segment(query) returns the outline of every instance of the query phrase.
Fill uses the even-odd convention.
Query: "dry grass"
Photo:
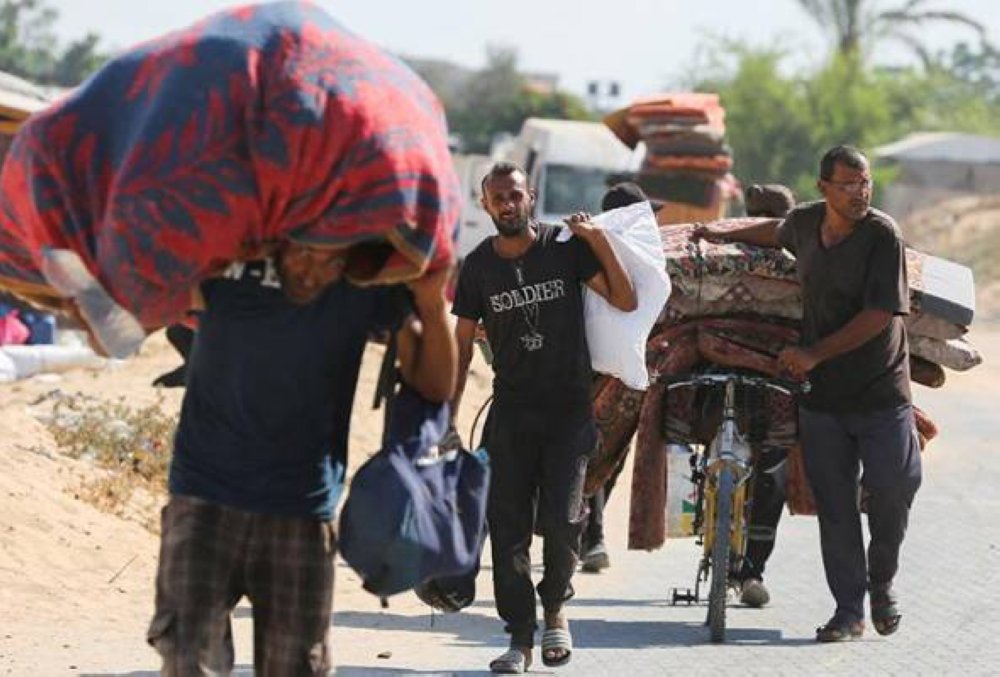
[[[176,416],[165,414],[161,402],[135,408],[122,399],[107,401],[78,394],[68,395],[58,392],[50,395],[54,402],[50,414],[42,418],[60,452],[73,458],[89,461],[101,470],[94,476],[83,479],[75,492],[77,497],[108,513],[137,520],[151,530],[156,531],[155,509],[151,510],[165,492],[173,437],[177,422]]]
[[[909,244],[924,252],[967,265],[974,271],[977,296],[977,318],[996,319],[1000,316],[1000,198],[971,196],[949,200],[911,215],[900,225]]]

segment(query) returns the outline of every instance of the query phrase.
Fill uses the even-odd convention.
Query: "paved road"
[[[721,646],[708,643],[704,606],[672,607],[667,603],[669,588],[691,584],[699,552],[691,540],[672,541],[660,551],[648,553],[624,550],[627,492],[614,496],[609,509],[609,536],[614,566],[600,575],[577,575],[577,597],[568,607],[577,648],[570,666],[556,670],[543,669],[538,659],[532,673],[575,675],[640,675],[758,674],[798,676],[805,674],[1000,674],[1000,593],[1000,421],[1000,368],[988,359],[975,378],[954,378],[945,391],[918,390],[915,397],[939,424],[943,434],[925,455],[924,485],[917,497],[897,585],[905,618],[898,634],[883,639],[869,627],[863,640],[849,644],[817,645],[813,630],[830,616],[833,606],[822,575],[815,519],[785,516],[767,575],[774,601],[762,611],[730,606],[728,642]],[[339,571],[334,637],[340,677],[486,675],[488,662],[507,645],[490,598],[489,567],[484,567],[478,603],[458,615],[433,615],[411,595],[398,596],[384,612],[373,597],[357,592],[357,579],[343,565]],[[250,623],[247,608],[237,610],[236,638],[243,674],[248,674]],[[1000,358],[995,340],[988,355]]]
[[[882,639],[869,626],[862,642],[820,646],[813,641],[815,627],[827,619],[833,608],[822,574],[815,519],[785,516],[767,576],[774,602],[763,610],[730,607],[728,642],[724,646],[708,644],[704,607],[672,607],[667,603],[669,587],[691,584],[698,552],[691,540],[670,542],[664,549],[650,553],[625,551],[623,542],[627,495],[613,497],[610,522],[613,567],[600,575],[577,575],[578,594],[570,609],[577,650],[569,667],[549,671],[537,661],[533,671],[571,675],[754,674],[1000,674],[1000,643],[993,633],[1000,629],[1000,420],[1000,382],[970,384],[959,379],[945,391],[918,390],[916,398],[941,426],[942,434],[925,456],[925,481],[915,503],[897,585],[905,618],[898,634]],[[410,599],[402,598],[387,612],[381,612],[372,600],[370,609],[340,609],[334,621],[341,676],[485,674],[488,661],[506,645],[489,596],[488,568],[480,580],[481,600],[462,614],[432,618]],[[382,651],[392,652],[389,658],[376,657]],[[979,369],[997,369],[989,362]]]

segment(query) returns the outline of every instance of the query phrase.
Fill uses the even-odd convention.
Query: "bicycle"
[[[696,577],[694,594],[672,589],[672,604],[700,602],[701,583],[709,582],[707,623],[712,641],[717,643],[725,640],[726,602],[731,577],[740,571],[745,553],[752,500],[753,455],[751,446],[737,424],[737,388],[769,388],[790,396],[809,392],[809,382],[795,383],[787,380],[739,373],[706,373],[671,382],[666,390],[694,386],[725,387],[722,418],[710,446],[691,456],[692,478],[695,488],[694,532],[703,550]],[[729,536],[720,538],[721,533]]]

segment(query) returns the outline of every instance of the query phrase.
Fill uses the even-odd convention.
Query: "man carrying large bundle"
[[[170,473],[170,499],[163,512],[155,613],[146,637],[162,656],[165,675],[228,674],[234,665],[230,612],[243,595],[253,606],[255,668],[263,675],[327,674],[332,666],[328,639],[336,542],[333,512],[342,489],[352,402],[366,336],[373,330],[398,329],[401,376],[424,397],[441,403],[451,397],[457,360],[444,297],[458,203],[440,107],[424,84],[394,59],[345,31],[312,4],[281,3],[233,9],[210,17],[192,28],[143,45],[115,59],[61,104],[33,119],[21,132],[3,172],[0,216],[0,286],[80,316],[106,352],[125,352],[144,332],[185,316],[196,290],[205,304],[196,337]],[[408,282],[413,303],[408,317],[377,284]]]

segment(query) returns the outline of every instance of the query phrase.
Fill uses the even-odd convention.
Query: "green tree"
[[[963,41],[954,46],[951,53],[938,60],[937,68],[951,74],[956,79],[975,87],[993,102],[1000,102],[1000,49],[985,41],[974,47]]]
[[[40,83],[70,86],[77,84],[105,61],[107,57],[98,50],[98,36],[91,34],[73,42],[65,49],[61,48],[54,34],[53,28],[58,18],[58,12],[41,0],[1,0],[0,5],[0,69]]]
[[[23,77],[32,78],[50,68],[53,61],[53,51],[56,41],[52,32],[52,27],[58,15],[55,10],[42,4],[41,0],[4,0],[0,5],[0,69]]]
[[[986,51],[974,67],[963,61],[961,68],[893,69],[862,68],[854,57],[836,55],[815,72],[792,76],[784,74],[781,67],[786,55],[779,50],[715,41],[709,54],[695,70],[703,76],[683,84],[698,91],[717,91],[726,110],[727,141],[733,149],[735,175],[745,183],[782,182],[795,189],[801,200],[816,197],[815,182],[817,163],[822,153],[834,144],[847,143],[868,150],[916,131],[954,131],[1000,135],[1000,101],[981,85],[994,73],[991,52]],[[882,187],[893,179],[892,170],[876,166],[876,182]]]
[[[487,65],[466,79],[451,97],[442,97],[447,112],[451,131],[462,137],[466,151],[484,153],[489,151],[494,137],[501,132],[516,133],[525,119],[532,116],[565,119],[588,119],[589,114],[583,101],[575,96],[561,91],[541,92],[532,89],[518,69],[516,51],[508,48],[490,47],[487,51]]]
[[[98,69],[107,61],[108,56],[98,50],[99,36],[93,33],[89,33],[84,37],[74,41],[61,53],[52,65],[47,80],[62,86],[72,86],[81,82]]]
[[[785,53],[771,48],[757,49],[741,43],[723,42],[715,53],[706,55],[708,62],[699,66],[699,72],[707,73],[707,77],[689,83],[692,90],[717,92],[726,110],[727,143],[731,146],[735,163],[734,173],[746,183],[786,182],[792,184],[795,178],[809,172],[814,163],[812,127],[805,98],[797,82],[784,76],[778,69]]]
[[[947,23],[968,28],[983,38],[986,34],[985,27],[973,18],[958,12],[927,7],[929,0],[907,0],[900,6],[890,9],[881,9],[875,0],[796,0],[798,5],[832,38],[838,53],[847,58],[859,59],[879,41],[894,40],[901,42],[914,51],[927,66],[932,62],[931,55],[916,32],[927,25]]]

